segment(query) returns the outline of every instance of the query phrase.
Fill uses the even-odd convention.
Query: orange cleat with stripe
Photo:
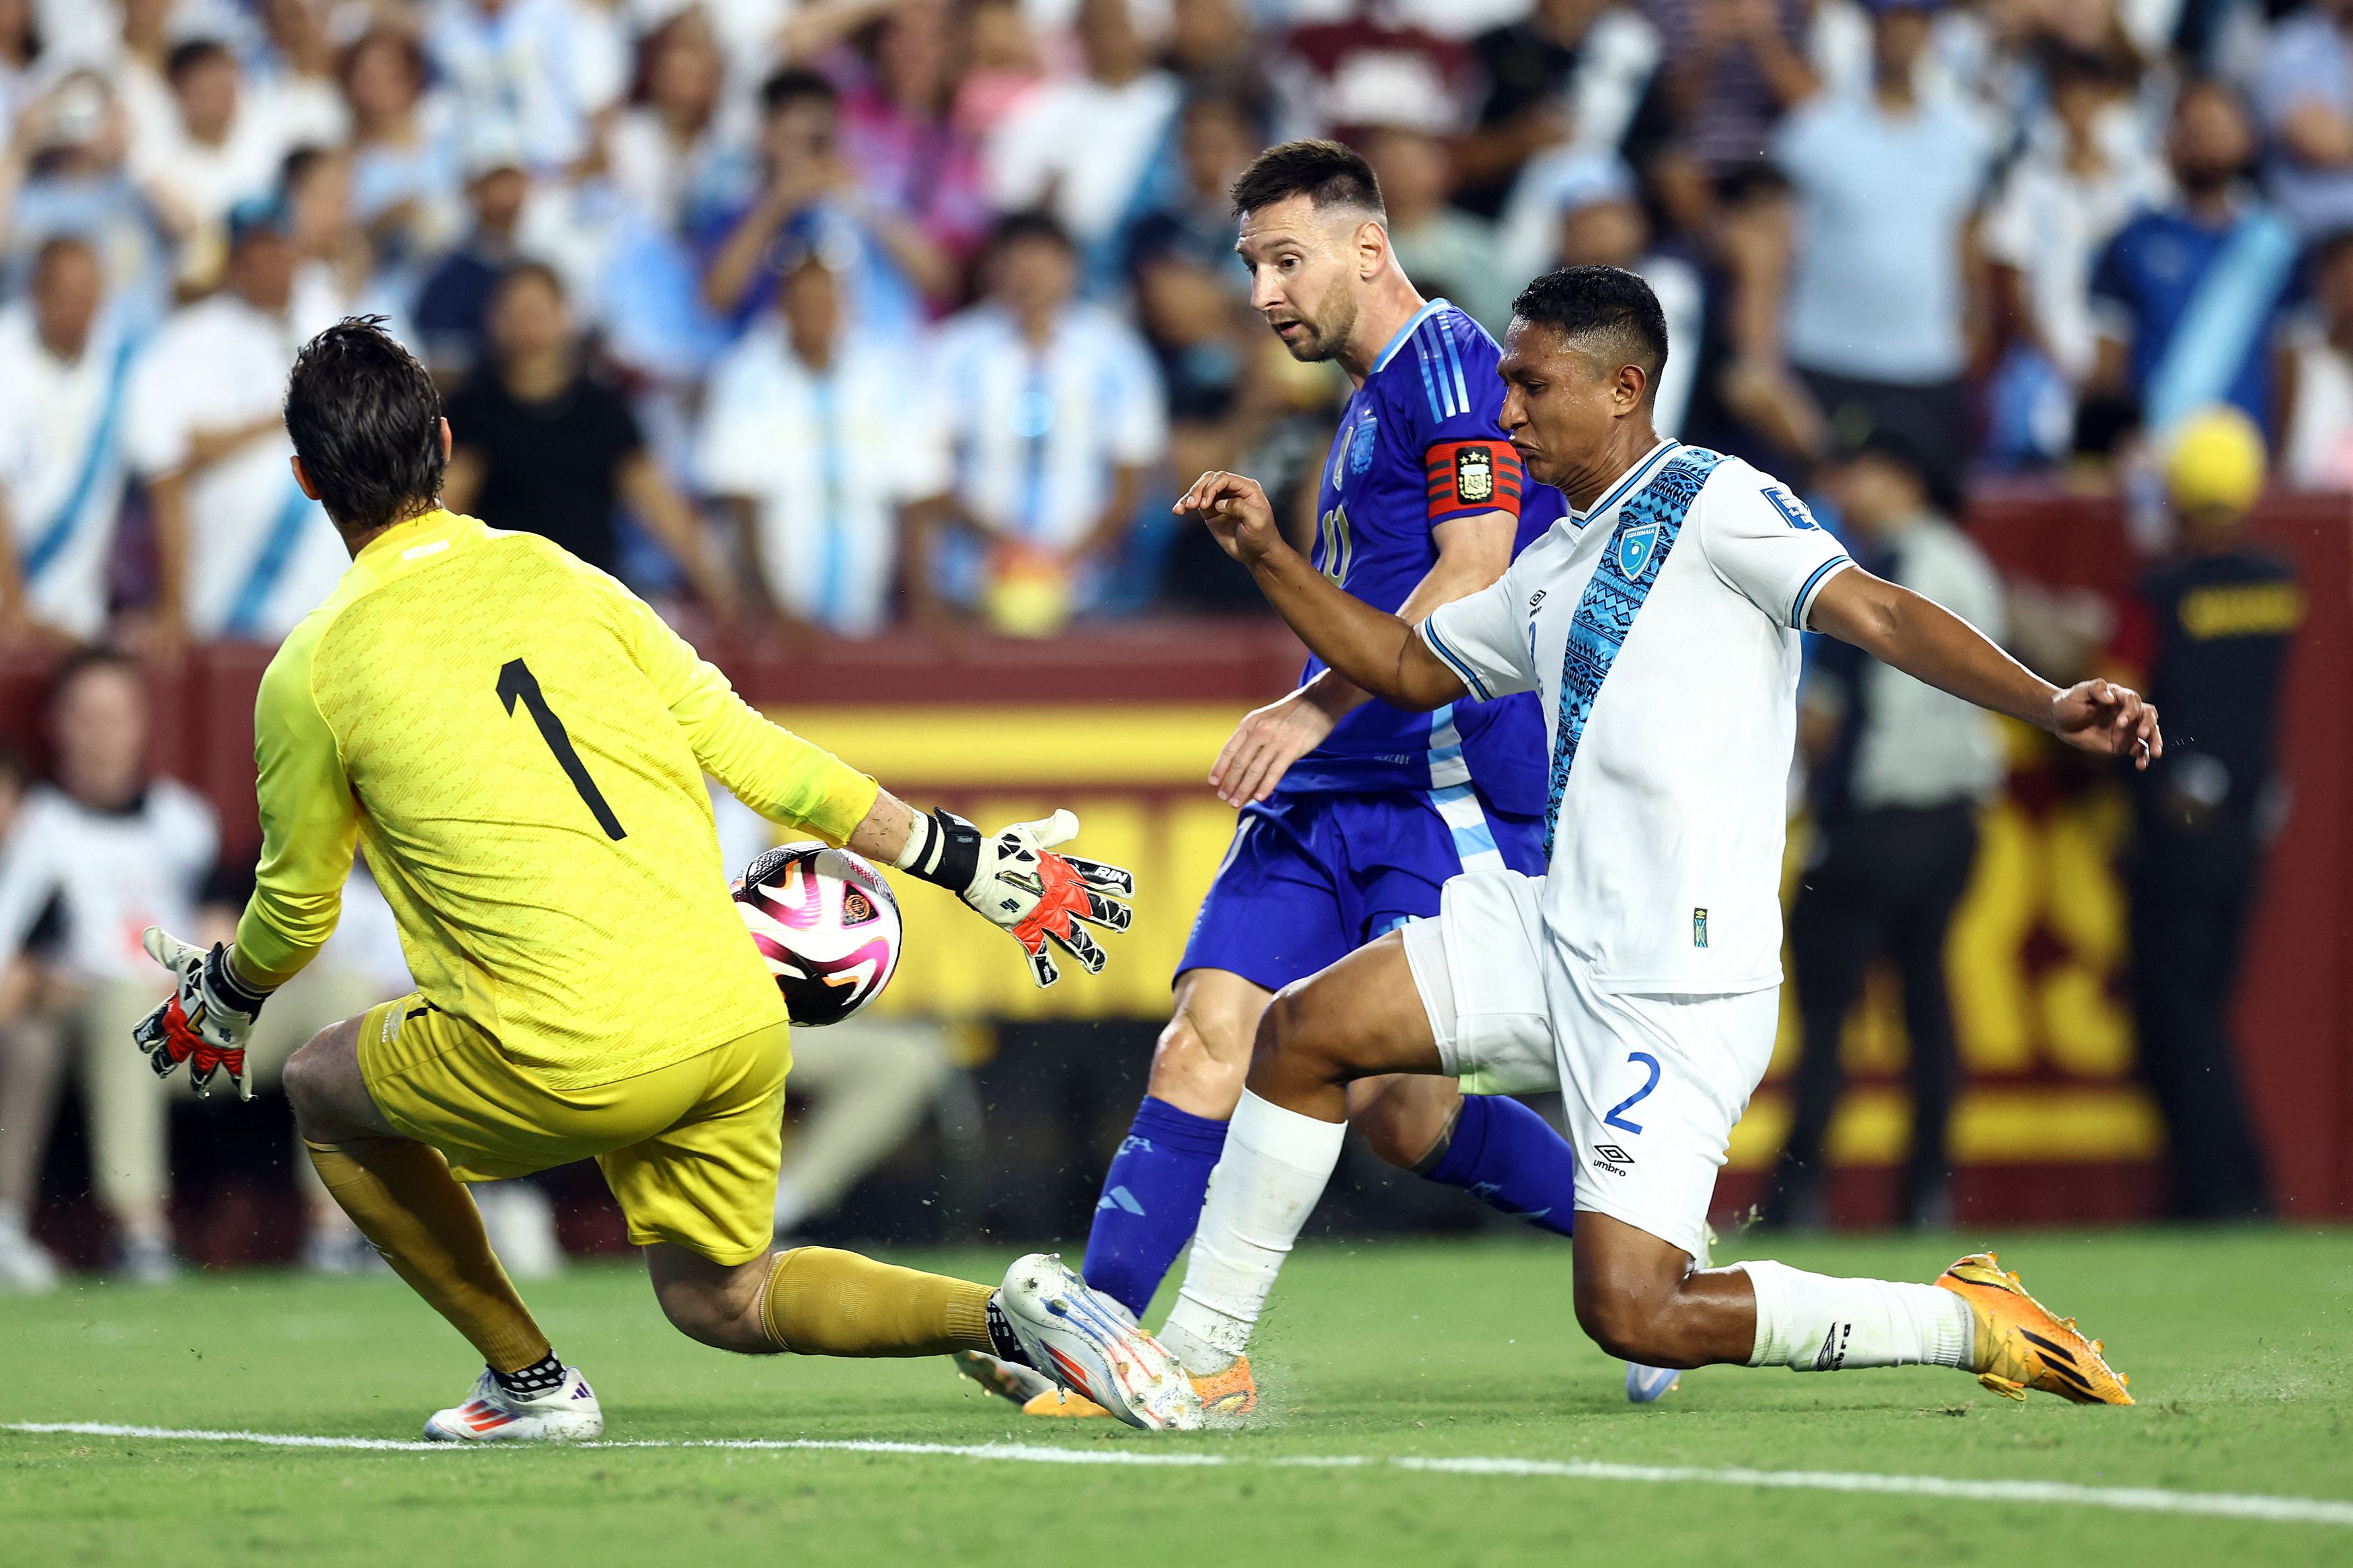
[[[1255,1385],[1246,1356],[1219,1372],[1206,1376],[1187,1374],[1200,1402],[1203,1418],[1208,1422],[1237,1421],[1253,1413],[1256,1404]],[[1080,1418],[1109,1415],[1110,1412],[1072,1390],[1050,1389],[1027,1400],[1022,1405],[1024,1415],[1052,1418]]]
[[[1966,1256],[1948,1268],[1935,1283],[1960,1296],[1971,1310],[1977,1327],[1973,1361],[1981,1385],[2011,1399],[2023,1400],[2028,1389],[2044,1390],[2075,1403],[2127,1405],[2136,1403],[2126,1390],[2127,1378],[2115,1372],[2104,1359],[2102,1342],[2083,1336],[2073,1318],[2058,1319],[2025,1290],[2017,1274],[2001,1271],[1995,1254],[1989,1252]]]

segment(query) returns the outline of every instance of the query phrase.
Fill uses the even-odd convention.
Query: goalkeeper
[[[1191,1425],[1198,1405],[1155,1345],[1051,1258],[1024,1259],[998,1291],[823,1248],[769,1252],[789,1046],[782,1001],[731,904],[702,777],[707,769],[763,813],[944,886],[1019,940],[1040,985],[1057,979],[1056,945],[1092,973],[1104,956],[1080,921],[1124,928],[1129,874],[1050,852],[1077,829],[1069,813],[987,837],[950,813],[918,814],[832,756],[760,718],[638,599],[543,538],[492,530],[436,504],[450,436],[426,371],[370,321],[349,320],[314,338],[294,365],[284,405],[297,482],[323,506],[354,557],[336,592],[293,631],[263,676],[255,718],[263,856],[233,947],[204,952],[151,927],[147,950],[179,976],[178,991],[136,1031],[160,1074],[186,1060],[200,1089],[224,1070],[246,1091],[245,1040],[269,993],[303,969],[332,930],[357,843],[396,916],[417,993],[328,1028],[295,1053],[283,1075],[301,1131],[327,1189],[399,1274],[480,1351],[486,1364],[469,1398],[426,1423],[428,1439],[591,1438],[603,1421],[587,1383],[557,1355],[504,1275],[463,1186],[595,1157],[621,1205],[665,1315],[691,1338],[732,1351],[902,1357],[975,1350],[1015,1356],[1144,1426]]]

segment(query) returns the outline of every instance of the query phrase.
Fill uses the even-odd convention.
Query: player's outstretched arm
[[[1221,470],[1204,473],[1172,509],[1179,515],[1199,516],[1226,552],[1250,569],[1269,601],[1309,647],[1345,678],[1376,697],[1409,710],[1430,710],[1469,695],[1463,682],[1426,647],[1407,621],[1356,600],[1325,578],[1283,540],[1263,489],[1255,480]]]
[[[1812,628],[1846,641],[1928,685],[2045,730],[2070,744],[2093,752],[2130,756],[2139,769],[2164,753],[2158,710],[2129,688],[2097,679],[2062,689],[2032,673],[1966,622],[1919,595],[1854,567],[1840,572],[1820,589],[1809,617]]]
[[[1103,863],[1051,852],[1078,835],[1080,820],[1069,810],[1058,810],[1042,821],[1015,824],[990,836],[944,809],[923,815],[884,790],[848,839],[850,847],[953,891],[969,907],[1017,938],[1029,959],[1036,983],[1043,988],[1060,977],[1049,940],[1093,973],[1103,970],[1106,955],[1080,921],[1124,931],[1131,923],[1134,880],[1130,871]]]

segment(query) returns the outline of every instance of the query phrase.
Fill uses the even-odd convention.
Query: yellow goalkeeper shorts
[[[681,1062],[607,1084],[556,1093],[511,1060],[489,1035],[413,994],[372,1009],[362,1017],[357,1058],[374,1103],[396,1132],[440,1151],[460,1181],[510,1179],[586,1158],[596,1159],[626,1216],[631,1244],[673,1243],[729,1268],[758,1258],[771,1245],[789,1047],[787,1026],[782,1021]]]

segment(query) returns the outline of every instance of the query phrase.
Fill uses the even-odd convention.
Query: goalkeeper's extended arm
[[[1123,931],[1131,923],[1134,880],[1130,871],[1099,862],[1051,852],[1076,836],[1080,825],[1074,814],[1060,809],[1043,821],[1015,825],[986,836],[973,823],[944,809],[920,815],[884,790],[849,839],[850,847],[954,892],[967,905],[1019,941],[1039,986],[1051,985],[1060,975],[1048,941],[1066,951],[1090,973],[1100,973],[1106,956],[1080,921]]]

